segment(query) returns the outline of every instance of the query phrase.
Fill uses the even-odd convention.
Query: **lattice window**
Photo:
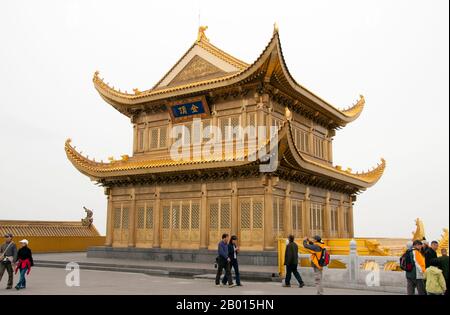
[[[122,229],[127,229],[129,226],[129,212],[128,208],[124,208],[123,210],[122,208]]]
[[[120,229],[121,225],[121,209],[119,208],[115,208],[114,210],[113,221],[113,225],[115,229]]]
[[[160,140],[159,147],[162,148],[167,146],[167,127],[161,127],[160,129],[159,142]]]
[[[182,216],[181,223],[181,229],[189,229],[190,225],[190,207],[189,203],[187,203],[183,202],[182,207],[182,213],[181,218]]]
[[[145,129],[139,129],[138,132],[137,136],[138,138],[138,149],[139,151],[143,151],[144,149],[144,135]]]
[[[253,229],[262,229],[263,227],[263,202],[261,201],[253,201]]]
[[[239,135],[233,135],[234,131],[237,130],[236,127],[240,126],[240,116],[235,115],[237,116],[224,117],[220,118],[219,121],[221,132],[222,140],[233,139],[233,137],[239,137]]]
[[[294,234],[298,235],[301,233],[303,220],[302,219],[302,201],[298,200],[292,200],[291,202],[292,216],[292,228],[294,232]]]
[[[209,120],[202,120],[202,141],[206,142],[212,138],[212,134],[211,121]]]
[[[150,131],[150,148],[154,149],[158,148],[159,128],[152,128]]]
[[[192,203],[191,212],[191,229],[199,229],[200,223],[200,205],[197,203]]]
[[[251,213],[251,206],[250,199],[246,199],[241,201],[241,228],[244,229],[250,229],[251,220],[250,215],[251,217],[250,211]]]
[[[330,228],[332,233],[337,233],[338,231],[338,206],[334,205],[332,205],[330,206],[331,214],[331,221]]]
[[[180,223],[180,217],[179,219],[180,213],[180,206],[178,205],[172,205],[171,209],[172,223],[172,229],[179,229]]]
[[[217,203],[211,203],[209,207],[209,215],[210,223],[209,221],[210,229],[216,230],[217,228],[218,230],[219,212],[219,204]]]
[[[306,131],[299,129],[295,129],[295,142],[298,149],[299,150],[305,152],[309,152],[309,133]]]
[[[350,222],[350,212],[348,207],[344,207],[344,221],[343,228],[345,232],[349,232]]]
[[[231,228],[231,214],[230,203],[226,202],[222,202],[221,204],[220,215],[220,228],[222,229],[226,229]]]
[[[137,223],[137,228],[140,229],[144,229],[145,223],[145,208],[141,207],[143,208],[138,208]]]
[[[273,200],[273,229],[278,233],[280,233],[283,229],[283,223],[284,203],[284,198],[278,197],[274,197]]]
[[[145,225],[146,229],[153,229],[153,207],[147,207],[146,212],[146,223]]]
[[[256,128],[257,127],[256,120],[256,113],[248,113],[247,116],[247,124],[248,126],[252,126]]]
[[[319,158],[324,159],[325,157],[325,151],[324,147],[325,145],[325,141],[321,138],[317,136],[314,136],[313,141],[313,143],[314,155]]]
[[[163,206],[163,215],[162,228],[165,229],[169,229],[170,227],[170,206]]]
[[[310,228],[314,233],[318,233],[322,231],[323,225],[323,205],[318,203],[311,203],[310,210]]]

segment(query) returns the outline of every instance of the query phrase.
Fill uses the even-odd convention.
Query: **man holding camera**
[[[303,241],[303,245],[311,254],[311,265],[314,270],[314,277],[318,295],[323,295],[322,279],[322,275],[323,267],[319,263],[322,253],[322,251],[325,246],[320,236],[316,235],[313,239],[305,238]]]
[[[5,239],[5,243],[1,245],[0,250],[0,260],[1,258],[0,267],[0,282],[6,269],[8,273],[8,281],[6,289],[12,289],[13,281],[13,264],[15,264],[17,260],[17,255],[18,251],[16,246],[12,240],[13,236],[10,232],[4,235]]]

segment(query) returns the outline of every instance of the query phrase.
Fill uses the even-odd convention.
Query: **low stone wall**
[[[26,238],[29,242],[29,246],[33,253],[40,253],[63,252],[79,252],[86,251],[89,247],[103,245],[106,238],[103,236],[34,236],[14,235],[14,241],[19,248],[20,246],[19,241]]]
[[[87,253],[87,257],[104,258],[135,259],[158,261],[171,261],[180,262],[203,263],[214,263],[217,256],[217,251],[207,250],[191,250],[173,249],[151,248],[122,248],[102,246],[96,247],[89,247]],[[239,263],[243,265],[276,266],[278,265],[278,257],[276,251],[260,251],[258,252],[243,252],[239,254]]]

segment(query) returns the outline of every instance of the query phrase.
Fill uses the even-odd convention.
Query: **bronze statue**
[[[90,227],[93,223],[93,211],[83,206],[83,210],[84,209],[86,213],[86,217],[82,219],[81,218],[82,224],[83,226],[87,226]]]

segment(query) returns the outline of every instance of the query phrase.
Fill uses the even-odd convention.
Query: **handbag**
[[[5,265],[11,263],[13,262],[7,257],[9,256],[6,256],[6,253],[9,248],[13,242],[10,242],[6,248],[5,249],[3,253],[3,257],[1,263]]]

